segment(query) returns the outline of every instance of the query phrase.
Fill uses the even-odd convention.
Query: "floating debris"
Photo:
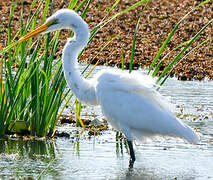
[[[59,132],[57,129],[54,134],[54,138],[61,137],[70,138],[70,134],[66,132]]]

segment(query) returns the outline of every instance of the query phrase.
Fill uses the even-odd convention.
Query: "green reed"
[[[152,75],[154,78],[157,74],[163,62],[170,53],[182,47],[184,48],[179,52],[177,56],[171,60],[170,64],[166,67],[164,69],[160,76],[157,79],[157,83],[160,83],[160,85],[164,85],[163,84],[169,76],[169,75],[179,62],[183,60],[183,58],[181,58],[191,46],[197,39],[201,34],[201,33],[205,31],[208,26],[213,22],[213,19],[212,19],[205,25],[200,29],[200,31],[189,40],[181,44],[176,47],[171,51],[167,54],[159,61],[161,55],[164,50],[174,34],[177,30],[178,29],[180,24],[195,10],[205,4],[209,2],[210,2],[210,0],[206,0],[204,1],[195,7],[190,11],[182,18],[180,20],[175,26],[169,34],[168,36],[159,50],[156,55],[152,62],[151,66],[150,66],[148,74],[150,74],[152,70]],[[203,42],[191,50],[192,51],[198,47],[204,44]],[[204,42],[208,41],[207,38]]]
[[[8,35],[7,46],[3,49],[0,50],[0,129],[0,136],[2,136],[9,131],[19,121],[23,121],[29,126],[28,130],[31,135],[40,137],[49,135],[51,136],[54,132],[57,122],[62,111],[59,113],[60,108],[65,109],[61,107],[62,103],[65,99],[70,99],[74,96],[72,95],[68,98],[69,90],[65,90],[66,84],[63,74],[61,58],[54,58],[60,44],[59,36],[60,31],[56,32],[54,36],[51,38],[50,34],[38,37],[36,41],[31,38],[27,42],[23,42],[19,44],[14,40],[18,37],[20,38],[30,31],[34,30],[41,13],[42,11],[42,22],[44,22],[48,14],[52,14],[54,1],[46,0],[37,1],[33,0],[27,22],[24,22],[23,15],[24,9],[23,0],[20,19],[20,27],[14,36],[12,35],[11,28],[11,24],[13,21],[13,15],[19,0],[13,0],[8,23]],[[91,31],[90,42],[99,30],[114,19],[144,3],[145,0],[140,1],[133,5],[118,13],[108,17],[109,13],[119,4],[119,0],[117,0],[106,14],[102,21],[95,27]],[[70,0],[69,5],[69,9],[82,10],[82,18],[85,17],[90,6],[91,0],[84,0],[80,1],[76,0]],[[81,105],[79,102],[76,114],[80,117]]]
[[[4,53],[2,61],[2,69],[0,86],[2,90],[0,96],[1,104],[0,115],[0,135],[4,135],[9,130],[8,127],[12,127],[10,123],[14,124],[18,121],[25,121],[29,126],[29,134],[36,136],[45,136],[52,133],[55,125],[55,120],[62,102],[62,94],[66,86],[66,83],[63,75],[61,61],[54,61],[54,54],[55,54],[59,44],[58,38],[51,40],[49,34],[44,40],[42,44],[40,39],[32,44],[32,40],[17,45],[12,54],[12,49],[8,50],[8,55]],[[33,18],[29,18],[26,26],[24,26],[23,19],[23,0],[22,3],[20,27],[18,31],[20,37],[25,35],[29,29],[32,30],[35,28],[41,9],[43,1],[39,1],[39,5],[36,10],[38,14],[32,14]],[[8,46],[11,42],[11,24],[14,11],[18,1],[16,0],[11,9],[10,18],[8,29]],[[43,17],[44,21],[46,17],[47,6],[45,6]],[[11,67],[15,65],[15,70]],[[47,0],[45,4],[49,3]]]

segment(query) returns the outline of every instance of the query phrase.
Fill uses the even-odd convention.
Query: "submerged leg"
[[[135,155],[133,147],[132,141],[127,140],[130,152],[130,159],[129,164],[129,168],[132,169],[135,161]]]

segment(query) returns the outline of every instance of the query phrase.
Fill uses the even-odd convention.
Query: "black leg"
[[[135,160],[135,155],[132,142],[133,141],[129,141],[127,140],[130,152],[130,156],[129,167],[131,170],[133,167],[134,163],[136,159]]]

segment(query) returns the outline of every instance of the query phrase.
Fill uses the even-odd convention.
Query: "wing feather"
[[[110,72],[103,72],[99,77],[98,76],[96,89],[97,93],[97,98],[101,106],[103,113],[113,126],[121,129],[125,126],[134,129],[140,129],[148,134],[155,133],[163,133],[168,134],[174,127],[177,124],[171,121],[176,118],[166,106],[166,105],[162,100],[162,98],[158,92],[152,89],[153,85],[151,80],[151,82],[146,79],[137,80],[140,78],[148,78],[143,76],[135,76],[135,74],[131,75],[123,73],[122,74],[115,72]]]
[[[115,128],[123,130],[123,131],[129,140],[132,135],[139,136],[136,134],[141,134],[141,137],[154,135],[158,134],[163,135],[178,136],[183,138],[191,142],[197,142],[198,138],[194,131],[177,119],[170,110],[164,98],[153,88],[154,86],[153,80],[149,77],[140,75],[135,73],[133,74],[122,73],[117,71],[103,71],[96,76],[96,95],[103,112],[107,119]]]
[[[123,71],[122,70],[122,74],[119,70],[110,70],[112,71],[106,70],[104,70],[100,72],[100,73],[102,77],[99,76],[99,78],[98,82],[103,82],[116,91],[121,91],[129,93],[135,93],[140,95],[149,99],[154,103],[159,106],[162,110],[170,112],[171,111],[167,111],[172,108],[171,107],[172,105],[168,102],[166,98],[160,95],[155,89],[157,86],[154,81],[154,78],[151,77],[147,75],[143,75],[139,73],[135,72],[134,72],[130,74]]]

